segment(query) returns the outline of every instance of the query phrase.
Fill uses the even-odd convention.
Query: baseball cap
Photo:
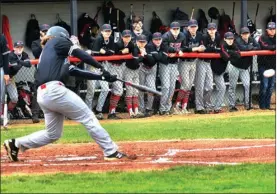
[[[269,22],[267,25],[267,29],[276,29],[276,25],[275,22]]]
[[[231,32],[227,32],[224,34],[224,38],[227,39],[234,39],[234,34]]]
[[[135,39],[138,41],[142,42],[146,42],[147,40],[146,36],[142,34],[140,35]]]
[[[216,29],[217,29],[217,25],[214,23],[209,23],[207,27],[209,29],[213,29],[211,28]]]
[[[23,47],[24,45],[23,41],[19,41],[21,40],[17,41],[14,43],[14,47]]]
[[[152,39],[162,39],[162,37],[161,33],[157,32],[153,34]]]
[[[122,33],[122,37],[132,36],[131,35],[131,31],[129,30],[124,30]]]
[[[246,33],[250,33],[250,31],[248,27],[242,27],[240,32],[242,33],[240,34]]]
[[[47,31],[50,27],[50,25],[46,24],[42,24],[40,27],[40,31]]]
[[[178,22],[173,22],[170,24],[170,28],[180,28],[180,23]]]
[[[198,24],[197,20],[193,19],[189,20],[188,26],[193,27],[193,26],[197,27],[198,25]]]
[[[109,24],[104,24],[103,26],[102,24],[101,30],[103,31],[108,30],[112,30],[111,25]]]

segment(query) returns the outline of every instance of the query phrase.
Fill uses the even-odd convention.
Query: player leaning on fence
[[[274,76],[268,78],[263,75],[264,71],[269,69],[273,69],[276,70],[276,55],[272,55],[268,56],[258,56],[258,61],[257,59],[260,79],[260,84],[259,101],[259,105],[260,109],[271,109],[270,106],[271,99],[272,93],[275,87],[276,75],[272,75]],[[276,24],[273,22],[269,22],[267,26],[266,33],[260,37],[259,42],[261,49],[266,50],[276,50]]]
[[[30,68],[31,66],[30,60],[28,55],[25,51],[24,53],[24,45],[22,41],[16,41],[14,44],[14,49],[9,55],[9,69],[10,81],[7,85],[6,83],[6,90],[9,95],[10,99],[8,106],[8,110],[10,115],[14,115],[13,111],[18,101],[18,93],[15,82],[14,77],[19,71],[23,66],[26,67]]]
[[[108,119],[122,119],[116,115],[116,108],[121,97],[123,93],[123,83],[119,81],[117,81],[112,83],[111,94],[110,100],[109,111]],[[134,49],[134,45],[131,41],[131,31],[129,30],[124,30],[122,33],[121,41],[120,39],[116,44],[115,42],[115,53],[118,55],[124,55],[128,54],[133,53]],[[111,65],[110,70],[113,74],[117,75],[117,78],[122,79],[123,79],[124,74],[125,70],[125,60],[116,60],[118,61],[114,61]]]
[[[112,32],[111,25],[109,24],[104,24],[101,28],[101,34],[99,34],[95,40],[93,45],[92,52],[95,56],[110,56],[114,54],[115,53],[114,38],[111,36]],[[98,120],[104,119],[102,111],[103,111],[103,107],[109,92],[109,86],[108,82],[101,81],[97,80],[88,80],[87,83],[87,91],[86,98],[85,100],[87,105],[92,109],[92,105],[93,99],[95,93],[95,89],[100,85],[101,89],[100,95],[99,95],[95,113],[97,118],[100,119]],[[106,70],[108,70],[111,64],[107,61],[100,62]],[[92,67],[91,71],[98,73],[99,73],[99,69],[96,69]]]
[[[238,66],[239,66],[241,58],[240,51],[234,42],[234,34],[231,32],[226,32],[224,35],[224,41],[221,46],[222,52],[221,51],[221,56],[226,62],[230,61],[231,67],[230,66],[230,71],[234,71],[231,69],[233,69]],[[235,106],[235,101],[230,101],[229,103],[230,108],[229,111],[232,112],[238,111],[238,110]],[[230,79],[229,78],[229,82],[235,81]],[[231,89],[229,88],[229,90],[233,90]],[[231,83],[230,84],[231,86]]]
[[[157,49],[150,44],[147,44],[145,47],[146,54],[143,58],[142,64],[140,68],[139,75],[140,85],[144,85],[155,90],[156,90],[156,80],[157,66],[157,62],[153,55],[156,50]],[[139,109],[144,115],[145,116],[150,116],[151,114],[152,109],[154,100],[154,96],[153,95],[148,93],[147,96],[147,103],[145,106],[145,99],[144,92],[139,92]],[[160,33],[156,33],[152,40],[156,42],[158,46],[160,46],[162,41],[162,37]]]
[[[173,111],[174,111],[174,114],[186,114],[190,112],[187,109],[188,102],[190,94],[191,89],[195,79],[196,69],[199,64],[198,63],[199,60],[196,58],[180,58],[181,62],[179,63],[178,68],[180,74],[181,80],[181,87],[179,91]],[[202,52],[206,49],[203,45],[202,37],[202,33],[197,31],[198,27],[198,22],[193,19],[189,21],[188,26],[188,30],[182,45],[181,46],[181,51],[178,55],[183,55],[183,52]],[[201,71],[202,69],[202,65],[200,69]]]
[[[162,43],[167,50],[168,55],[168,59],[167,63],[160,63],[159,69],[159,73],[161,82],[161,89],[162,95],[160,100],[160,104],[159,111],[160,115],[169,115],[172,107],[172,98],[174,94],[176,81],[179,74],[178,69],[179,60],[180,59],[176,58],[176,55],[182,52],[181,49],[182,45],[184,45],[185,37],[182,32],[181,34],[180,31],[180,24],[177,22],[172,22],[170,25],[170,31],[166,32],[162,37],[163,39],[163,43]]]
[[[8,84],[10,79],[9,72],[9,64],[8,60],[10,51],[7,45],[7,41],[4,35],[2,34],[0,34],[0,85],[1,83],[0,90],[0,117],[1,115],[0,121],[0,125],[2,125],[3,113],[4,112],[5,90],[6,84]]]
[[[235,104],[236,96],[236,88],[238,77],[241,80],[244,88],[244,103],[245,109],[249,110],[250,108],[249,100],[250,82],[250,69],[249,69],[253,62],[253,56],[248,56],[250,57],[241,57],[240,63],[236,64],[233,65],[229,73],[230,84],[229,91],[230,102],[232,106],[233,105]],[[248,27],[243,27],[240,32],[240,36],[236,38],[236,43],[240,51],[248,51],[259,50],[260,46],[254,38],[250,36],[250,31]]]

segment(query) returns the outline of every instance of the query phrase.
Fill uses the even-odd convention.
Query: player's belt
[[[121,66],[122,64],[111,63],[113,64],[111,65],[117,66]]]
[[[40,89],[46,89],[47,87],[47,83],[40,85]],[[63,86],[64,84],[60,82],[58,82],[58,84]]]

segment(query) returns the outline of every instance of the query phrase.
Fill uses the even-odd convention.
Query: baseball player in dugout
[[[4,124],[3,123],[4,104],[5,102],[5,91],[6,85],[8,85],[10,81],[9,70],[9,55],[10,51],[7,44],[7,41],[4,35],[2,34],[0,34],[0,49],[1,53],[0,58],[0,82],[1,86],[0,87],[0,117],[1,115],[0,121],[0,125]]]
[[[37,59],[39,58],[42,51],[41,41],[44,36],[45,36],[47,32],[50,27],[48,24],[42,24],[40,27],[40,38],[32,42],[31,47],[32,52],[35,58]],[[40,108],[37,102],[37,92],[36,88],[37,88],[35,85],[34,92],[32,99],[32,119],[33,123],[39,123],[39,116]]]
[[[224,74],[228,63],[220,58],[215,58],[217,59],[204,59],[205,62],[210,62],[211,69],[213,74],[212,76],[215,83],[216,89],[215,94],[215,98],[213,106],[214,110],[214,113],[217,114],[222,112],[221,108],[223,103],[226,90],[226,87],[224,79]],[[205,52],[209,53],[220,53],[221,51],[221,38],[219,33],[217,33],[217,25],[214,23],[210,23],[209,22],[207,31],[208,33],[203,36],[203,43],[206,48]],[[214,83],[209,82],[208,87],[212,87],[212,85],[209,85]],[[210,76],[208,72],[207,72],[206,76]],[[209,98],[208,101],[210,100]]]
[[[230,61],[231,66],[230,69],[231,72],[233,70],[231,69],[240,65],[241,55],[240,57],[240,52],[239,48],[235,45],[234,40],[234,34],[231,32],[226,32],[224,35],[224,41],[221,46],[221,51],[222,49],[221,56],[223,59],[223,60],[227,62]],[[229,111],[231,112],[235,112],[239,110],[235,107],[235,101],[230,101],[230,97],[229,99],[229,103],[230,108]],[[232,82],[233,80],[232,81],[229,77],[229,82]],[[231,83],[230,84],[231,86]]]
[[[121,97],[123,93],[123,83],[119,81],[117,81],[112,83],[112,88],[110,100],[109,111],[108,119],[122,119],[116,115],[116,108]],[[122,33],[121,40],[116,43],[115,44],[115,51],[117,55],[124,55],[128,54],[133,53],[134,49],[134,45],[131,41],[131,31],[129,30],[124,30]],[[110,72],[111,72],[115,75],[117,75],[117,78],[122,79],[124,75],[125,69],[125,60],[117,60],[112,63],[110,68]]]
[[[248,56],[250,57],[241,57],[240,64],[235,64],[233,67],[232,65],[229,74],[230,85],[229,88],[229,95],[231,103],[229,104],[233,105],[235,104],[236,94],[236,89],[238,78],[241,80],[244,88],[244,106],[246,110],[250,110],[249,98],[250,86],[250,69],[249,69],[253,62],[253,56]],[[254,38],[250,36],[250,31],[248,27],[242,27],[240,31],[240,36],[236,38],[236,44],[238,47],[240,51],[245,51],[260,50],[260,46]]]
[[[108,71],[106,71],[102,64],[93,59],[88,53],[73,45],[69,38],[69,33],[63,28],[59,26],[54,26],[49,29],[46,36],[42,42],[44,46],[39,62],[36,76],[36,80],[38,84],[38,102],[44,113],[45,117],[45,129],[26,136],[7,140],[4,141],[4,146],[11,161],[18,161],[18,154],[19,150],[24,151],[33,148],[38,148],[56,141],[61,137],[63,128],[63,121],[65,116],[83,124],[88,131],[90,135],[103,150],[105,160],[112,160],[126,158],[127,155],[118,151],[118,147],[112,140],[106,130],[102,127],[92,111],[83,101],[79,96],[64,86],[63,81],[64,77],[73,76],[83,77],[84,79],[101,80],[112,82],[116,81],[116,76],[112,76]],[[86,63],[95,67],[101,70],[102,74],[97,74],[84,70],[78,68],[65,62],[65,59],[69,56],[73,56],[78,58]]]
[[[154,67],[156,70],[154,71],[157,71],[158,66],[161,64],[168,64],[168,55],[167,53],[168,49],[166,45],[162,44],[162,34],[158,32],[157,32],[153,34],[152,39],[152,40],[147,46],[151,52],[150,53],[153,57],[155,61]],[[145,116],[152,116],[153,112],[152,110],[153,106],[153,100],[152,96],[148,96],[150,95],[147,96],[151,99],[148,100],[148,104],[145,111]],[[155,89],[156,73],[154,72],[151,73],[153,74],[148,74],[149,81],[146,81],[149,87],[151,87],[154,89]]]
[[[31,65],[29,57],[27,53],[25,52],[24,51],[24,45],[22,41],[16,41],[14,44],[14,49],[9,55],[9,69],[10,81],[7,85],[6,83],[6,92],[9,94],[10,100],[8,104],[8,111],[9,115],[14,115],[14,110],[18,101],[18,93],[14,78],[15,76],[23,66],[29,68],[31,67]]]
[[[264,110],[267,109],[272,110],[276,110],[271,108],[270,109],[271,99],[272,93],[275,87],[276,75],[276,74],[273,76],[268,78],[263,75],[264,71],[270,69],[274,69],[276,72],[276,55],[273,55],[269,56],[258,56],[257,63],[258,61],[258,69],[261,82],[260,84],[259,99],[259,107]],[[269,22],[267,25],[266,33],[260,37],[259,42],[260,45],[262,50],[276,50],[276,24],[273,22]]]
[[[136,40],[136,44],[134,45],[134,49],[132,54],[134,59],[126,60],[126,68],[124,73],[125,77],[125,80],[131,82],[135,84],[139,84],[139,71],[141,64],[142,66],[143,58],[147,55],[145,47],[147,43],[147,37],[144,35],[139,35]],[[126,102],[127,108],[130,118],[139,118],[144,117],[143,113],[139,112],[139,101],[138,97],[139,91],[136,89],[132,87],[127,84],[126,87]]]
[[[181,77],[181,86],[177,96],[177,98],[173,108],[173,113],[176,114],[186,114],[190,113],[187,107],[191,89],[194,82],[196,71],[198,65],[196,64],[198,63],[200,64],[197,58],[181,58],[180,61],[181,61],[178,66],[179,73]],[[202,37],[202,33],[198,32],[198,24],[197,20],[191,19],[188,24],[188,30],[186,35],[184,39],[184,43],[181,48],[181,53],[180,51],[179,55],[183,55],[183,52],[202,52],[206,49],[203,45]]]
[[[162,95],[160,100],[160,104],[159,111],[160,115],[169,115],[172,105],[172,98],[174,94],[176,82],[178,75],[179,75],[178,68],[179,59],[175,57],[178,54],[182,54],[182,52],[181,48],[184,48],[185,41],[185,37],[182,32],[181,34],[180,31],[180,24],[177,22],[172,22],[170,25],[170,31],[166,32],[162,37],[163,37],[163,41],[162,43],[165,48],[167,48],[168,58],[168,63],[165,64],[161,63],[159,67],[159,72],[161,83],[161,88]]]
[[[152,37],[152,36],[151,32],[147,31],[143,28],[143,23],[141,18],[137,16],[133,19],[133,25],[132,23],[133,28],[132,33],[132,42],[134,42],[135,43],[138,36],[141,35],[145,35],[146,37],[147,42],[150,42]]]
[[[110,56],[114,54],[115,52],[115,45],[113,36],[111,36],[112,32],[112,29],[110,24],[104,24],[101,28],[101,34],[99,34],[95,40],[93,45],[92,52],[94,56]],[[103,107],[109,92],[109,86],[108,82],[103,81],[89,80],[87,82],[87,92],[85,101],[88,106],[88,107],[92,109],[92,104],[96,88],[101,87],[101,91],[98,100],[95,113],[96,113],[96,117],[100,120],[104,119],[102,111],[103,111]],[[102,66],[106,69],[104,70],[109,70],[111,63],[107,61],[102,61]],[[98,73],[100,70],[93,67],[88,66],[92,72]]]
[[[140,68],[139,75],[139,81],[140,85],[144,85],[155,90],[156,90],[156,82],[157,66],[157,62],[152,53],[156,51],[155,47],[154,47],[149,44],[148,44],[143,48],[145,48],[146,54],[143,58],[142,64]],[[139,111],[143,113],[145,117],[146,116],[150,116],[152,113],[152,109],[154,100],[154,96],[151,94],[147,93],[147,103],[145,103],[145,93],[143,92],[139,92]],[[152,41],[156,42],[156,45],[160,47],[160,46],[162,42],[162,37],[160,33],[155,33],[155,36],[152,37]]]
[[[212,60],[209,58],[203,58],[197,66],[196,74],[195,87],[197,92],[196,95],[196,109],[197,113],[203,114],[210,113],[212,110],[213,106],[211,102],[211,98],[213,87],[213,74],[212,70],[211,65]],[[214,23],[209,23],[207,27],[207,34],[203,35],[203,45],[206,47],[205,52],[209,52],[214,53],[220,51],[220,38],[218,34],[217,36],[217,25]]]

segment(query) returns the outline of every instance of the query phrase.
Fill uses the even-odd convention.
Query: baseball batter
[[[4,35],[2,34],[0,34],[0,85],[1,83],[0,90],[0,108],[1,122],[0,124],[2,124],[3,114],[4,110],[5,92],[5,88],[6,84],[8,84],[10,79],[9,72],[9,59],[8,61],[10,51],[7,45],[7,41]]]
[[[64,77],[69,73],[70,75],[82,77],[86,79],[99,79],[112,82],[116,80],[116,76],[112,76],[109,72],[105,71],[103,66],[92,58],[91,56],[84,51],[73,45],[69,38],[68,32],[63,27],[55,26],[49,29],[46,36],[43,41],[44,47],[39,60],[38,69],[36,75],[36,80],[39,86],[37,99],[39,104],[45,115],[45,129],[20,138],[12,139],[4,141],[4,146],[11,161],[18,161],[18,150],[24,151],[28,149],[41,147],[57,140],[61,137],[63,128],[63,121],[65,116],[71,119],[82,123],[88,131],[90,135],[103,150],[105,158],[103,158],[108,160],[119,159],[126,157],[126,154],[117,151],[118,147],[112,140],[106,130],[102,127],[92,111],[83,101],[80,97],[70,90],[66,88],[62,82]],[[100,69],[104,73],[101,75],[95,75],[89,71],[81,70],[73,66],[68,67],[64,62],[69,55],[76,57],[88,64]]]

